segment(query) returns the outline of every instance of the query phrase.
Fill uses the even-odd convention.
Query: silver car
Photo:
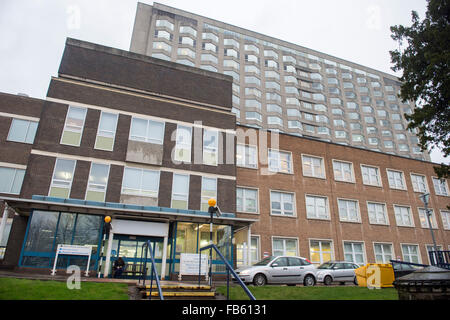
[[[293,285],[300,283],[306,286],[314,286],[316,282],[315,274],[316,270],[314,265],[310,261],[305,258],[288,256],[272,256],[266,258],[251,266],[238,269],[236,271],[241,280],[245,283],[252,283],[256,286],[261,286],[269,283],[274,284],[288,284]]]
[[[341,261],[329,261],[318,266],[316,272],[317,281],[322,282],[326,285],[330,285],[333,282],[340,282],[341,284],[345,284],[345,282],[352,282],[357,286],[357,282],[355,270],[361,266],[351,262]]]

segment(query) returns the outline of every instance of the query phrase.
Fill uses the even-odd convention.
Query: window
[[[7,139],[9,141],[28,143],[29,144],[33,144],[35,136],[37,130],[38,122],[13,118]]]
[[[262,122],[262,115],[260,113],[256,112],[246,112],[245,115],[246,115],[246,119],[249,120],[255,120],[261,122]]]
[[[248,62],[252,62],[258,64],[259,62],[259,58],[257,56],[249,54],[245,54],[245,61]]]
[[[367,204],[369,220],[370,224],[378,224],[387,225],[389,224],[387,215],[386,210],[386,205],[382,203],[368,202]]]
[[[433,177],[432,178],[434,187],[436,195],[447,196],[449,195],[448,191],[448,187],[447,183],[445,179],[440,179]]]
[[[171,49],[172,49],[171,45],[168,44],[164,42],[153,42],[153,49],[160,50],[164,50],[168,52],[169,53],[171,53]]]
[[[390,188],[406,190],[405,182],[404,181],[403,172],[399,171],[387,170],[388,175],[388,179]]]
[[[251,168],[257,168],[257,147],[248,145],[237,144],[237,148],[236,157],[237,166]]]
[[[211,51],[217,53],[217,46],[213,44],[208,42],[204,42],[203,44],[202,42],[202,49],[206,51]]]
[[[316,157],[304,155],[302,155],[303,175],[306,176],[320,178],[325,178],[325,170],[323,160],[323,158]]]
[[[99,122],[97,134],[95,144],[95,149],[105,150],[108,151],[112,151],[114,146],[115,137],[118,117],[118,114],[108,113],[102,111]]]
[[[81,138],[85,120],[87,109],[86,108],[82,108],[71,106],[69,106],[65,122],[63,133],[61,139],[61,144],[65,144],[75,146],[80,146]]]
[[[53,197],[64,198],[69,198],[72,183],[76,162],[76,160],[60,159],[59,157],[55,162],[55,166],[50,187],[49,196]]]
[[[392,244],[380,243],[374,243],[374,247],[375,259],[376,263],[382,263],[382,264],[386,263],[390,263],[390,262],[394,257],[393,251],[392,248]]]
[[[210,178],[202,177],[201,201],[201,211],[205,211],[207,212],[209,207],[208,200],[212,198],[217,199],[217,179],[213,178]]]
[[[381,179],[379,174],[379,170],[378,168],[364,165],[361,165],[362,174],[363,178],[363,184],[375,186],[380,186],[381,188]]]
[[[411,179],[413,187],[413,189],[415,192],[426,193],[428,190],[426,181],[426,177],[422,175],[414,174],[411,173]]]
[[[270,124],[278,125],[283,126],[283,120],[281,118],[274,116],[268,116],[267,119],[267,123]]]
[[[416,263],[420,264],[421,261],[419,255],[419,249],[418,245],[407,244],[403,244],[401,245],[403,257],[403,261],[412,263]]]
[[[310,259],[312,263],[317,264],[321,264],[325,262],[333,260],[332,243],[331,241],[317,240],[310,240]]]
[[[440,210],[442,222],[443,224],[444,230],[450,230],[450,211],[444,210]]]
[[[245,102],[245,106],[249,108],[254,108],[261,109],[261,103],[258,101],[254,99],[246,99]]]
[[[174,30],[174,26],[173,23],[170,22],[166,20],[156,20],[156,27],[165,27],[173,31]]]
[[[4,167],[0,167],[0,193],[16,194],[20,194],[21,189],[25,173],[25,170],[23,169]]]
[[[211,54],[202,54],[201,57],[201,61],[206,61],[211,62],[217,64],[218,62],[218,58],[215,56]]]
[[[268,154],[269,162],[269,170],[273,172],[290,173],[292,173],[291,154],[292,153],[275,150],[269,149],[269,156]]]
[[[340,181],[350,182],[354,182],[353,169],[352,163],[350,162],[344,162],[336,160],[333,160],[333,167],[335,180]]]
[[[297,244],[298,240],[297,239],[283,238],[274,238],[276,237],[272,238],[272,255],[275,256],[297,256],[298,254]]]
[[[361,222],[358,203],[356,200],[338,199],[338,205],[340,221],[347,222]]]
[[[126,167],[125,166],[122,185],[122,189],[121,193],[124,194],[140,196],[158,198],[159,190],[160,173],[159,171],[136,168]]]
[[[202,33],[202,39],[204,40],[209,39],[207,40],[211,40],[217,43],[219,39],[215,34],[211,33]]]
[[[293,193],[280,192],[276,191],[270,191],[271,210],[271,214],[276,215],[291,216],[295,216],[294,201],[295,198]]]
[[[319,196],[305,195],[306,203],[306,208],[307,218],[310,219],[320,219],[329,220],[330,218],[328,207],[328,199],[325,197]]]
[[[259,236],[251,236],[251,246],[250,250],[251,258],[251,262],[255,262],[260,261],[259,246]]]
[[[274,104],[267,104],[267,106],[266,104],[267,112],[272,112],[282,114],[282,107],[278,106],[280,105]],[[282,120],[280,119],[281,120],[281,124],[282,124]],[[288,111],[290,110],[289,108]],[[298,111],[297,109],[296,111]]]
[[[289,120],[288,123],[288,128],[295,129],[302,129],[302,125],[300,121],[294,120]]]
[[[355,264],[363,265],[365,264],[364,245],[362,242],[344,242],[344,253],[345,261],[350,262],[357,263]]]
[[[178,161],[186,162],[191,163],[191,154],[192,132],[192,127],[183,126],[178,124],[176,134],[176,139],[175,154],[174,159]]]
[[[248,84],[254,84],[260,86],[261,82],[257,77],[251,76],[245,76],[245,83]]]
[[[189,175],[173,174],[172,193],[171,208],[182,209],[188,209],[189,187]]]
[[[180,31],[178,32],[182,33],[186,33],[192,35],[193,37],[197,37],[197,31],[193,28],[189,26],[180,26]]]
[[[164,130],[165,126],[164,122],[160,122],[138,118],[133,117],[131,123],[130,136],[130,140],[138,141],[162,145],[164,138]]]
[[[418,208],[419,218],[421,225],[422,228],[429,228],[429,226],[427,214],[424,208]],[[437,229],[437,222],[435,214],[433,209],[428,209],[429,213],[431,214],[430,217],[431,222],[432,226],[433,229]]]
[[[96,163],[91,163],[90,173],[89,176],[87,189],[85,199],[87,200],[103,202],[105,201],[106,191],[108,182],[109,172],[110,166],[108,165]]]
[[[397,225],[399,226],[414,227],[414,223],[413,218],[411,214],[411,209],[410,207],[402,206],[398,206],[394,205],[394,209],[396,221]]]
[[[187,56],[193,59],[195,59],[196,54],[195,51],[192,50],[187,48],[178,48],[177,53],[178,56]],[[184,37],[184,39],[189,39],[191,42],[192,40],[193,39]],[[185,40],[184,43],[185,44],[187,44]],[[194,46],[196,44],[191,44]],[[193,42],[195,43],[195,41]]]
[[[253,51],[258,54],[259,54],[259,48],[257,46],[250,44],[245,44],[244,46],[244,50],[247,51]]]
[[[205,129],[204,131],[203,138],[203,164],[210,165],[214,165],[214,166],[218,164],[218,144],[219,132],[216,130],[209,130]]]
[[[151,54],[152,57],[168,61],[171,61],[171,58],[168,56],[162,53],[155,53],[155,52]]]
[[[427,254],[428,260],[432,266],[437,264],[436,257],[434,254],[431,259],[430,261],[430,253],[431,251],[435,251],[435,249],[434,245],[425,245]],[[436,250],[441,251],[443,250],[442,245],[436,245]]]
[[[239,212],[253,213],[257,213],[258,211],[258,191],[255,189],[253,189],[237,187],[236,190],[236,202],[237,200],[236,210]]]
[[[170,41],[172,41],[173,37],[174,36],[170,33],[164,30],[155,30],[155,37],[158,38],[162,38],[166,39]]]

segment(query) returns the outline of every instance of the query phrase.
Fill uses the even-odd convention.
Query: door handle
[[[283,270],[288,270],[288,268],[283,268]]]
[[[304,267],[300,267],[300,269],[304,269]]]

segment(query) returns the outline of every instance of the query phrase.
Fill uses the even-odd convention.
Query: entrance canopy
[[[19,214],[27,216],[34,210],[71,212],[109,216],[114,218],[131,219],[141,219],[164,222],[179,221],[201,223],[210,223],[210,213],[194,210],[187,210],[159,207],[141,206],[118,203],[88,201],[75,199],[65,199],[52,197],[38,196],[33,196],[32,199],[0,197],[0,201],[4,201]],[[257,220],[253,219],[237,218],[232,213],[225,213],[219,217],[214,217],[214,223],[233,226],[237,228],[248,227]]]

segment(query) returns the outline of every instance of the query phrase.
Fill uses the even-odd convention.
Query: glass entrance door
[[[114,240],[113,249],[111,253],[111,265],[113,265],[114,261],[120,257],[124,260],[127,266],[123,275],[124,278],[138,278],[139,274],[135,272],[142,269],[145,257],[145,250],[143,253],[143,245],[150,239],[154,255],[156,268],[160,277],[161,277],[161,270],[163,251],[163,242],[164,238],[160,237],[145,237],[114,234]],[[147,253],[147,276],[150,276],[151,272],[151,265],[150,252]]]

